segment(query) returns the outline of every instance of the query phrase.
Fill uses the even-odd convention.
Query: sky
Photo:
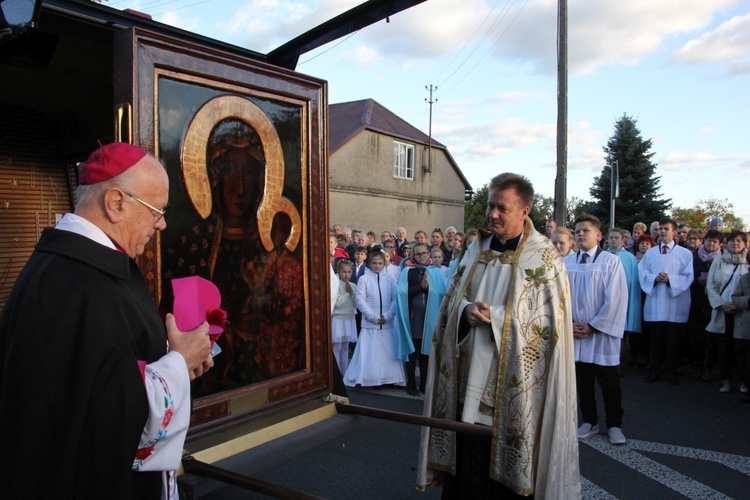
[[[631,0],[627,1],[577,0],[568,3],[568,196],[590,200],[589,188],[604,166],[603,147],[614,132],[614,123],[625,114],[635,119],[644,139],[651,139],[663,198],[671,199],[673,207],[690,208],[706,198],[726,199],[734,205],[734,213],[750,224],[750,187],[746,177],[750,164],[750,0]],[[296,71],[328,81],[329,104],[371,98],[427,134],[429,127],[428,86],[433,85],[432,136],[446,147],[475,191],[497,173],[514,170],[530,178],[538,194],[553,197],[556,172],[557,77],[557,0],[430,0],[301,56]],[[155,20],[264,54],[321,23],[357,5],[364,0],[108,0],[103,4],[118,9],[132,8],[151,15]]]

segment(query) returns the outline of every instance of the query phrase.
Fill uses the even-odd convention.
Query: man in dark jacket
[[[140,148],[118,142],[97,149],[81,167],[75,214],[66,214],[56,228],[46,228],[7,301],[0,320],[0,446],[7,451],[0,460],[0,489],[4,498],[161,498],[163,484],[173,486],[190,414],[190,381],[212,366],[207,322],[190,332],[179,332],[171,314],[163,324],[134,258],[141,254],[154,233],[165,228],[164,209],[168,201],[169,184],[166,172],[157,160]]]

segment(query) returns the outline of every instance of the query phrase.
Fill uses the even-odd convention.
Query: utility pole
[[[431,147],[431,139],[432,117],[432,104],[438,101],[436,97],[433,102],[433,91],[437,91],[438,87],[431,84],[430,83],[429,87],[425,86],[425,89],[429,91],[429,100],[425,98],[425,102],[429,102],[429,122],[428,145],[428,161],[427,165],[426,172],[431,172],[431,160],[432,156]]]
[[[558,226],[564,226],[566,221],[567,155],[567,0],[558,0],[558,105],[557,128],[557,175],[555,181],[555,219]]]

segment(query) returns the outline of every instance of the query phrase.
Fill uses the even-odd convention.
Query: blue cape
[[[426,313],[422,335],[422,354],[429,355],[432,342],[432,337],[436,324],[439,310],[443,297],[447,291],[448,283],[443,272],[432,265],[426,268],[429,286]],[[415,351],[410,329],[409,314],[408,283],[408,271],[413,268],[409,266],[401,273],[398,284],[397,309],[398,338],[399,342],[398,355],[402,361],[408,361],[408,355]]]

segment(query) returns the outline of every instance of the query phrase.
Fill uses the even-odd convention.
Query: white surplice
[[[602,366],[617,366],[620,361],[620,347],[627,317],[628,298],[627,281],[620,258],[613,254],[601,251],[594,259],[589,259],[589,263],[583,264],[577,263],[578,254],[571,254],[564,258],[571,286],[573,323],[589,324],[595,331],[586,338],[574,340],[575,360]]]
[[[639,264],[639,278],[642,290],[647,294],[644,307],[644,321],[687,323],[691,302],[690,287],[693,281],[693,276],[692,252],[678,245],[673,245],[665,255],[661,253],[661,245],[649,249],[644,255]],[[669,277],[669,283],[656,283],[655,280],[660,272],[665,272]]]

